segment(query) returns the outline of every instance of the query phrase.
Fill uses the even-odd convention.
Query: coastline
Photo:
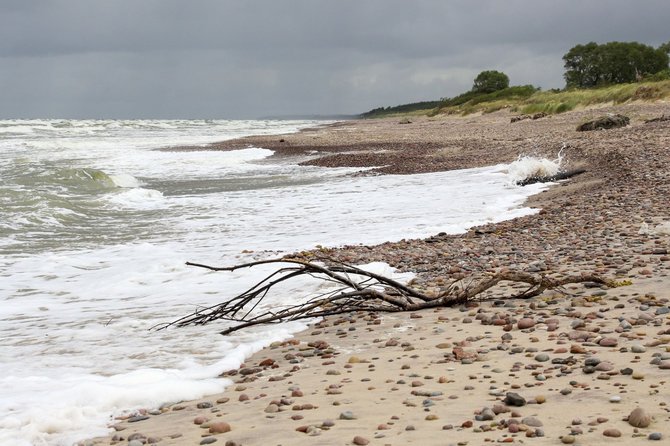
[[[275,156],[304,157],[303,162],[317,165],[359,167],[382,166],[377,173],[410,173],[490,165],[512,161],[522,153],[555,158],[562,146],[570,167],[585,167],[588,172],[532,198],[528,204],[542,208],[540,214],[471,229],[467,234],[326,250],[329,256],[354,264],[383,261],[401,270],[418,272],[417,285],[427,290],[441,285],[442,277],[470,279],[504,268],[572,273],[593,272],[634,282],[629,286],[612,289],[569,287],[567,296],[548,293],[532,300],[511,302],[514,306],[497,305],[493,301],[470,307],[426,311],[419,314],[363,315],[326,320],[292,339],[259,352],[229,378],[235,381],[224,394],[171,406],[137,421],[118,420],[116,433],[84,444],[125,444],[134,432],[160,440],[158,444],[262,444],[452,444],[531,441],[540,444],[557,444],[574,429],[577,443],[591,444],[648,442],[647,433],[656,432],[668,439],[668,396],[658,391],[670,376],[670,371],[650,362],[669,352],[668,314],[654,312],[668,306],[668,236],[639,233],[643,223],[650,227],[670,219],[668,212],[669,123],[644,124],[643,120],[669,112],[670,104],[636,104],[578,112],[510,124],[507,111],[481,116],[420,119],[405,125],[396,120],[348,122],[283,136],[253,137],[211,145],[212,151],[259,146],[276,151]],[[630,115],[633,125],[622,129],[580,133],[574,130],[580,121],[612,111]],[[508,390],[523,395],[527,404],[495,415],[492,420],[483,408],[498,406]],[[636,432],[622,418],[639,405],[656,418],[650,427]],[[231,432],[213,435],[194,422],[198,416],[231,424]],[[594,356],[613,367],[588,374],[583,372],[585,359]],[[602,435],[605,429],[618,429],[622,435],[618,440]],[[533,327],[518,328],[516,320],[533,318]],[[632,327],[618,332],[623,317]],[[504,296],[506,288],[500,287],[491,296]],[[619,403],[608,402],[613,395],[622,397]],[[536,359],[539,354],[549,355],[548,362]],[[632,367],[631,375],[620,371]]]

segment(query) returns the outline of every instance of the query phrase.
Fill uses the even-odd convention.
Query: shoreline
[[[670,353],[670,318],[657,310],[668,307],[668,237],[638,233],[643,223],[650,227],[670,219],[668,213],[669,123],[643,124],[644,119],[668,112],[669,104],[639,104],[584,111],[510,124],[507,111],[476,117],[445,118],[400,124],[394,119],[373,122],[357,121],[288,135],[246,138],[212,145],[211,150],[225,150],[263,144],[280,156],[299,156],[316,165],[358,167],[383,166],[378,173],[411,173],[514,161],[521,147],[531,145],[537,155],[553,157],[563,145],[570,166],[585,166],[588,172],[529,199],[528,204],[543,208],[539,214],[475,228],[460,236],[438,235],[424,239],[326,249],[323,254],[353,264],[383,261],[400,270],[418,272],[415,286],[427,290],[443,286],[443,278],[470,280],[505,267],[540,272],[593,272],[634,282],[629,286],[612,289],[569,287],[567,296],[549,293],[534,299],[498,305],[493,301],[467,307],[424,311],[419,314],[359,315],[325,320],[290,339],[253,355],[239,370],[228,375],[235,383],[222,394],[166,407],[158,415],[142,414],[139,421],[117,420],[118,433],[83,444],[126,444],[133,433],[158,439],[158,444],[362,444],[447,444],[497,442],[558,444],[573,431],[576,444],[647,443],[649,432],[668,438],[668,396],[659,391],[670,377],[670,370],[649,363]],[[573,130],[585,116],[598,116],[611,110],[631,115],[632,126],[608,131],[578,133]],[[621,418],[639,405],[656,418],[649,428],[636,431]],[[212,435],[194,421],[199,417],[230,423],[231,432]],[[526,404],[501,412],[496,409],[508,390],[525,396]],[[586,359],[596,356],[610,369],[584,373]],[[502,298],[509,287],[499,287],[487,296]],[[605,437],[604,429],[617,429],[622,437]],[[519,328],[520,319],[533,319],[533,327]],[[620,396],[621,402],[609,402],[611,396]],[[620,317],[632,326],[624,330]]]

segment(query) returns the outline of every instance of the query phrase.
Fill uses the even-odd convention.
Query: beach
[[[505,299],[523,288],[505,283],[483,294],[486,300],[416,313],[356,314],[328,318],[285,342],[277,342],[248,358],[242,366],[221,375],[231,383],[223,393],[194,401],[183,401],[124,415],[110,422],[113,433],[80,444],[244,445],[429,444],[473,445],[494,443],[571,444],[643,444],[670,439],[668,380],[670,376],[670,292],[669,265],[670,121],[644,122],[670,113],[670,103],[660,102],[601,107],[510,123],[513,114],[505,110],[486,115],[425,117],[343,122],[286,135],[252,136],[209,145],[212,151],[259,147],[304,165],[361,168],[360,175],[408,174],[487,166],[511,162],[523,155],[562,159],[567,168],[583,168],[586,172],[530,198],[527,205],[542,209],[536,214],[476,227],[461,235],[436,234],[430,237],[367,245],[322,248],[319,254],[351,264],[385,262],[398,270],[417,274],[412,285],[425,292],[438,292],[454,279],[471,284],[497,271],[516,270],[558,277],[565,274],[598,274],[621,285],[610,289],[590,283],[569,286],[526,300]],[[581,122],[610,113],[621,113],[632,119],[628,127],[590,132],[574,131]],[[215,324],[201,328],[203,336],[218,336]],[[167,150],[188,151],[190,147],[175,147]]]

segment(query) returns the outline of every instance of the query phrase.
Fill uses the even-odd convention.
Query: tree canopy
[[[510,87],[509,86],[509,77],[505,74],[501,72],[493,70],[486,70],[488,71],[483,71],[475,78],[472,91],[478,93],[490,93]]]
[[[635,82],[646,76],[654,74],[668,68],[669,58],[666,45],[656,48],[636,42],[611,42],[600,45],[594,42],[590,43],[573,47],[563,56],[565,71],[564,76],[568,87],[588,88],[603,85]]]

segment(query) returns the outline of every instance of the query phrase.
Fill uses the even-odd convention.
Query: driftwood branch
[[[518,271],[503,271],[464,286],[462,281],[453,281],[437,295],[429,295],[390,278],[330,259],[323,259],[324,263],[313,262],[290,258],[280,258],[253,262],[226,267],[216,267],[190,262],[186,264],[214,271],[230,271],[262,265],[273,264],[284,265],[244,292],[216,305],[201,309],[157,328],[162,329],[173,326],[204,325],[217,320],[232,321],[232,325],[220,332],[225,335],[251,326],[322,317],[358,311],[389,312],[414,311],[430,308],[452,306],[475,300],[483,300],[482,293],[504,281],[527,284],[529,288],[511,297],[516,298],[528,298],[539,295],[545,290],[558,289],[568,284],[591,282],[612,286],[612,281],[593,275],[571,275],[558,278]],[[301,276],[309,276],[336,285],[324,293],[308,298],[303,303],[253,313],[276,285]]]

